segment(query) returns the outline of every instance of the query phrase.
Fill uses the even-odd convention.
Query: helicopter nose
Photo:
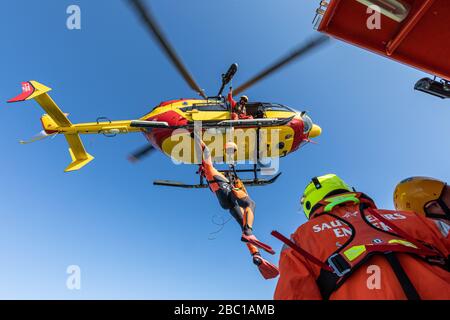
[[[321,127],[315,124],[313,124],[312,128],[309,134],[309,138],[315,138],[321,135],[322,131]]]

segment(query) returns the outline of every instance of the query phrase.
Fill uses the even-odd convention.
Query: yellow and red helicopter
[[[189,139],[193,150],[194,141],[192,134],[195,122],[201,122],[203,130],[214,130],[225,136],[227,129],[256,130],[258,136],[262,128],[268,136],[277,134],[277,146],[271,146],[269,141],[264,147],[259,145],[259,135],[253,143],[245,141],[245,151],[237,161],[250,160],[252,152],[256,149],[266,148],[268,157],[282,157],[294,152],[307,142],[321,134],[321,128],[312,122],[305,112],[300,112],[278,103],[253,102],[247,103],[247,114],[253,115],[253,119],[232,119],[230,106],[222,95],[224,89],[230,82],[237,71],[237,64],[233,64],[226,73],[222,75],[222,86],[216,96],[208,97],[195,81],[163,34],[148,8],[139,0],[128,0],[170,60],[191,88],[202,97],[195,99],[179,99],[162,102],[151,111],[138,119],[113,121],[99,117],[96,122],[73,124],[49,95],[50,88],[36,81],[29,81],[22,83],[22,93],[9,101],[11,103],[34,99],[46,112],[41,118],[43,129],[42,135],[30,141],[32,142],[52,135],[63,134],[68,142],[72,163],[64,170],[67,172],[79,170],[95,158],[85,150],[79,134],[103,134],[109,136],[134,132],[142,132],[150,143],[133,153],[129,159],[137,160],[154,150],[158,150],[178,161],[189,164],[199,163],[195,152],[191,152],[192,156],[186,157],[173,152],[181,138]],[[327,38],[322,36],[312,40],[264,70],[234,90],[235,96],[295,59],[308,53],[325,42]],[[268,180],[258,178],[259,164],[257,160],[251,169],[241,169],[237,172],[254,172],[254,179],[243,181],[248,185],[262,185],[274,182],[279,174]],[[197,186],[163,180],[158,180],[154,184],[189,188],[206,187],[202,180]]]

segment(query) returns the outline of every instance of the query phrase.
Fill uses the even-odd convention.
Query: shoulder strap
[[[385,254],[387,260],[395,274],[408,300],[421,300],[420,296],[417,291],[413,284],[401,265],[397,257],[394,252],[390,252]]]
[[[443,257],[442,253],[438,251],[438,250],[431,246],[425,246],[422,241],[420,241],[411,236],[406,232],[385,218],[375,210],[369,207],[368,212],[382,222],[402,238],[413,244],[419,248],[422,254],[432,256],[441,256]],[[380,229],[381,232],[385,231]]]

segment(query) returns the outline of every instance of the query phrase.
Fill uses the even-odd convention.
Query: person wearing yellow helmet
[[[405,211],[412,211],[429,218],[450,221],[450,187],[443,181],[434,178],[415,176],[403,180],[396,186],[393,197],[394,203],[396,210]]]
[[[344,181],[334,174],[328,174],[321,177],[312,178],[312,181],[307,186],[300,201],[305,214],[309,219],[310,213],[319,202],[326,197],[342,193],[351,192],[354,190],[347,185]]]
[[[329,174],[313,178],[307,186],[301,198],[301,204],[308,221],[300,226],[288,239],[276,231],[271,234],[286,244],[280,256],[279,269],[280,275],[274,295],[275,299],[383,299],[450,299],[450,279],[449,264],[450,244],[433,222],[412,212],[402,212],[378,209],[372,199],[363,193],[356,191],[335,174]]]

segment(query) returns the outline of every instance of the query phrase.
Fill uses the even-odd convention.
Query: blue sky
[[[195,166],[176,166],[162,154],[155,154],[135,166],[126,160],[127,154],[146,142],[140,133],[110,139],[100,136],[84,136],[85,148],[97,158],[81,171],[70,174],[62,172],[70,161],[65,139],[60,137],[25,146],[18,144],[18,140],[30,137],[41,130],[39,118],[43,112],[34,102],[10,105],[3,102],[19,93],[21,81],[37,80],[53,88],[52,96],[73,122],[91,121],[102,115],[116,120],[140,117],[161,101],[193,95],[148,35],[123,0],[11,1],[1,7],[0,34],[3,44],[0,65],[0,116],[2,123],[0,182],[0,251],[0,298],[117,299],[121,298],[154,299],[271,299],[276,281],[263,281],[239,238],[239,228],[231,220],[215,240],[208,240],[209,233],[216,230],[211,218],[218,214],[228,218],[228,213],[220,209],[212,193],[206,190],[195,191],[155,188],[151,180],[162,178],[195,182]],[[334,40],[318,53],[295,63],[247,92],[252,99],[279,102],[301,110],[309,110],[311,117],[324,129],[318,145],[308,145],[304,149],[281,160],[282,175],[276,184],[263,188],[249,190],[257,204],[255,230],[257,235],[277,249],[282,246],[268,234],[275,228],[287,235],[305,221],[299,205],[300,194],[310,177],[331,172],[337,173],[358,189],[372,196],[380,207],[392,208],[392,191],[397,181],[412,175],[429,175],[449,181],[450,103],[413,91],[413,84],[423,73]],[[201,86],[209,92],[217,91],[220,74],[233,62],[239,63],[240,69],[234,81],[236,86],[282,54],[314,35],[311,23],[317,3],[313,1],[283,0],[212,1],[208,0],[152,1],[152,7],[166,33]],[[80,5],[82,12],[82,30],[70,31],[66,28],[66,8],[72,4]],[[74,264],[81,267],[81,290],[67,290],[66,285],[66,267]],[[277,263],[278,255],[270,258]]]

